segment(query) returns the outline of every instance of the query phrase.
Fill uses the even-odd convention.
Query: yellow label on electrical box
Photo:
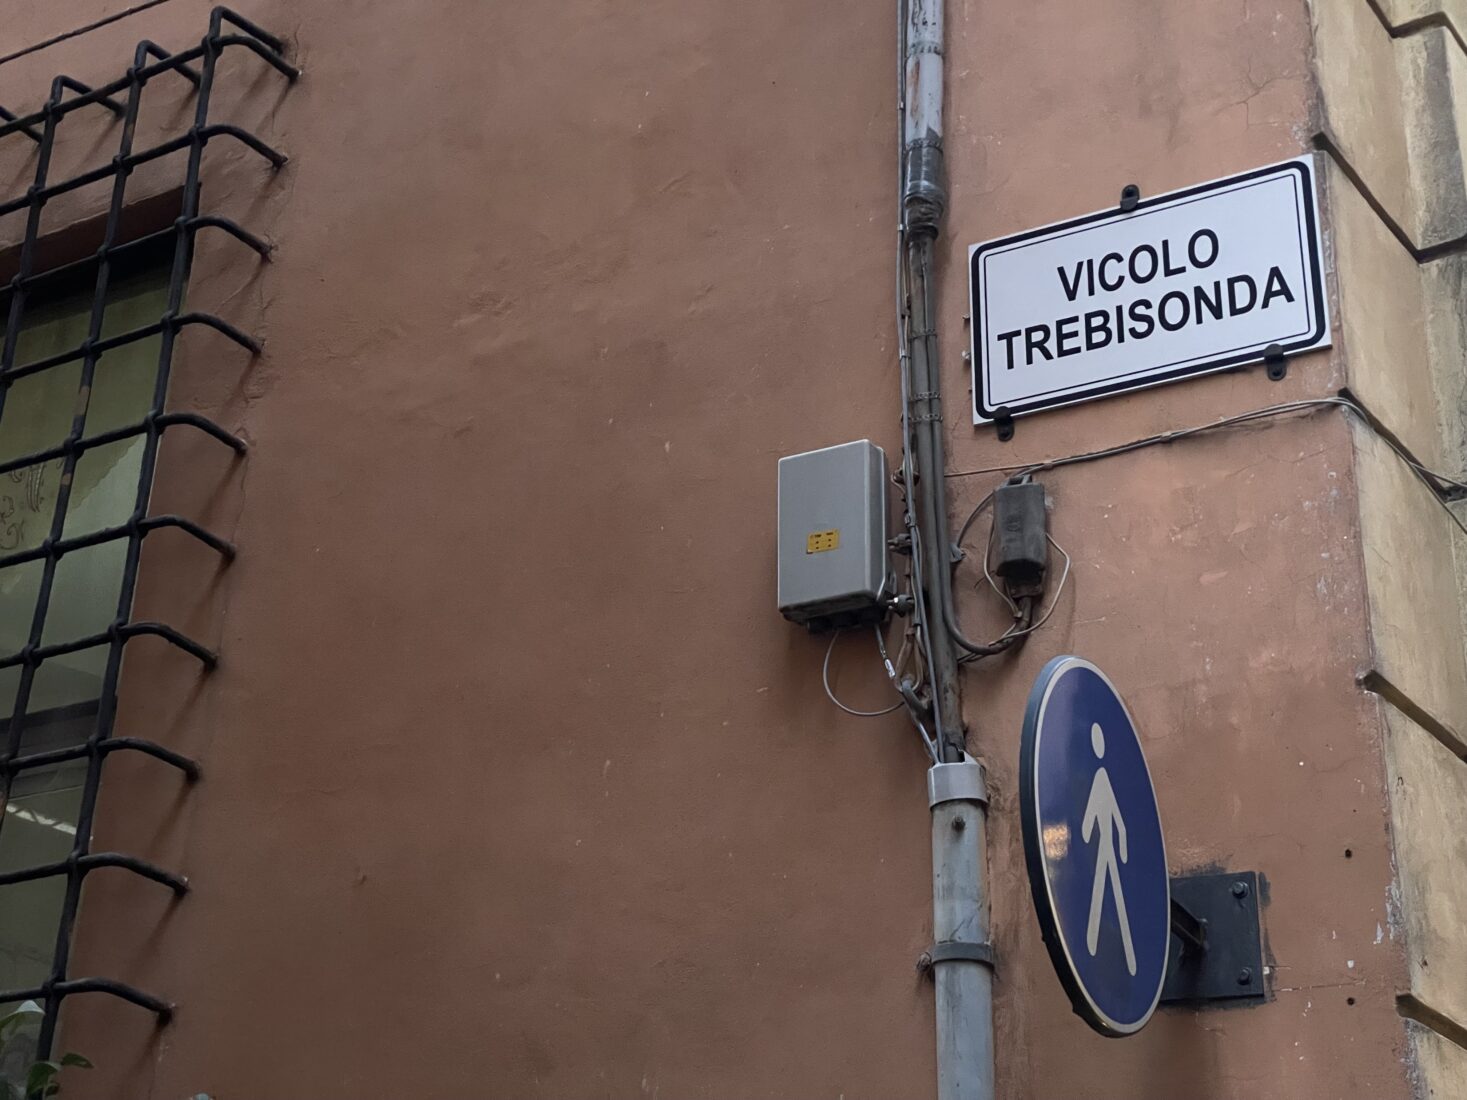
[[[834,550],[839,547],[840,537],[839,528],[809,533],[807,537],[807,554],[812,554]]]

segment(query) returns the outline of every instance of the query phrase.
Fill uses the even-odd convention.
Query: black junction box
[[[992,549],[993,572],[1017,590],[1041,587],[1046,568],[1048,556],[1046,499],[1043,485],[1032,480],[1017,483],[1007,482],[996,488],[994,496],[994,545]]]

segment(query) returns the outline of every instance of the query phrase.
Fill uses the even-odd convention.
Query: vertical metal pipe
[[[986,823],[987,797],[982,767],[969,756],[959,763],[935,765],[929,772],[933,873],[934,962],[932,969],[935,991],[938,1085],[938,1100],[993,1100],[995,1067],[992,1005],[993,979],[986,884]],[[944,945],[954,945],[957,957],[941,958]]]
[[[938,360],[932,269],[933,248],[948,202],[942,143],[944,0],[904,0],[903,235],[910,351],[909,439],[917,474],[919,547],[912,547],[923,565],[926,641],[933,668],[933,702],[941,760],[929,771],[929,801],[932,817],[935,1012],[939,1100],[994,1100],[993,957],[989,943],[989,906],[986,885],[986,790],[982,766],[966,754],[954,636],[946,609],[950,606],[952,562],[948,531],[940,364]]]
[[[906,159],[904,203],[908,231],[920,236],[935,236],[947,204],[946,178],[942,152],[944,67],[943,62],[944,15],[943,0],[907,0],[905,79],[906,118],[903,137]]]

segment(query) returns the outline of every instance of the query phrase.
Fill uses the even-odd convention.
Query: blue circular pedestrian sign
[[[1023,726],[1020,773],[1022,830],[1033,900],[1049,955],[1077,1014],[1099,1032],[1112,1038],[1133,1034],[1146,1024],[1158,1003],[1166,973],[1170,933],[1170,891],[1163,835],[1155,793],[1136,730],[1120,695],[1099,668],[1078,657],[1062,656],[1048,662],[1030,693]]]

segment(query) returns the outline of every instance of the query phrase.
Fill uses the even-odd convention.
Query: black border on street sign
[[[1024,714],[1021,737],[1019,778],[1021,829],[1027,875],[1036,916],[1051,963],[1073,1009],[1091,1028],[1106,1038],[1125,1038],[1143,1029],[1155,1013],[1165,982],[1168,966],[1164,963],[1147,1016],[1132,1025],[1122,1025],[1105,1014],[1086,990],[1068,950],[1056,916],[1043,851],[1043,839],[1036,799],[1036,764],[1040,739],[1040,719],[1056,682],[1072,668],[1086,668],[1097,674],[1115,696],[1139,741],[1139,732],[1126,702],[1105,673],[1090,661],[1073,655],[1060,655],[1050,660],[1040,672],[1030,692]],[[1145,766],[1155,802],[1155,791],[1148,762]],[[1170,874],[1166,883],[1168,913],[1170,909]],[[1164,827],[1162,831],[1163,866],[1166,867]]]
[[[970,350],[972,364],[974,412],[979,423],[996,420],[1001,407],[1010,418],[1146,388],[1190,377],[1263,361],[1265,345],[1249,345],[1247,350],[1182,365],[1138,378],[1099,382],[1094,386],[1020,404],[991,407],[986,404],[983,323],[986,314],[979,308],[980,264],[987,254],[1038,238],[1049,238],[1063,232],[1104,222],[1128,220],[1149,209],[1221,191],[1238,189],[1237,185],[1293,172],[1298,174],[1308,252],[1310,285],[1314,306],[1314,329],[1304,337],[1277,341],[1285,354],[1311,348],[1324,336],[1327,328],[1327,307],[1316,218],[1316,198],[1312,160],[1305,157],[1141,200],[1134,210],[1124,215],[1112,208],[980,244],[972,251],[969,262]]]

